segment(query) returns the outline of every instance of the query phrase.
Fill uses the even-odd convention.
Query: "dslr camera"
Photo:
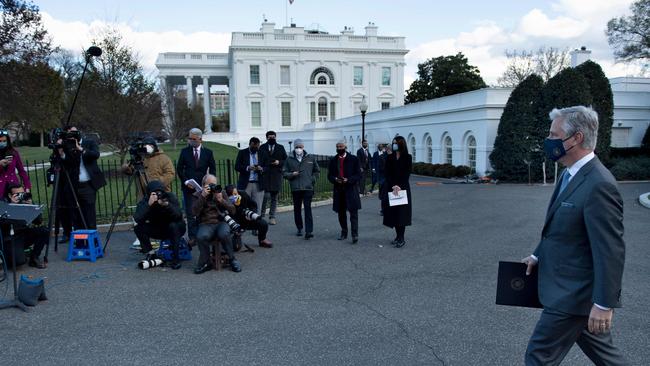
[[[159,200],[164,200],[168,199],[168,193],[164,191],[154,191],[153,193],[157,196]]]
[[[210,193],[220,193],[222,190],[222,186],[217,184],[212,183],[208,185],[208,189]]]
[[[17,194],[17,199],[19,203],[24,203],[32,199],[32,194],[29,192],[21,192]]]
[[[77,142],[81,140],[81,131],[66,131],[60,128],[56,128],[50,131],[49,139],[48,148],[52,150],[62,148],[68,151],[75,150]],[[57,142],[61,139],[61,143]]]

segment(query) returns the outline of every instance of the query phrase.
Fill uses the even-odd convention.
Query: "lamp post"
[[[362,100],[359,106],[360,112],[361,112],[362,122],[362,133],[361,140],[362,144],[365,139],[365,117],[368,107],[365,96],[363,96]]]

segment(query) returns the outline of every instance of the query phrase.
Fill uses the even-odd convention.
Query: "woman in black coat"
[[[403,247],[405,243],[404,235],[405,233],[405,227],[411,225],[412,205],[412,201],[409,180],[412,164],[412,158],[408,151],[406,141],[402,136],[396,136],[392,143],[392,147],[393,153],[386,158],[385,171],[385,183],[382,195],[394,194],[397,195],[400,190],[407,190],[408,205],[390,206],[387,199],[382,199],[382,206],[384,214],[383,219],[383,225],[396,229],[396,239],[391,243],[397,247]]]

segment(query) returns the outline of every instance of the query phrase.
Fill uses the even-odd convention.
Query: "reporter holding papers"
[[[396,237],[391,243],[398,248],[405,246],[405,227],[411,225],[412,207],[412,203],[409,179],[412,166],[412,158],[408,151],[406,141],[402,136],[396,136],[392,143],[392,149],[393,153],[387,156],[385,166],[385,184],[383,184],[381,194],[389,198],[382,200],[383,224],[391,228],[395,228],[396,233]],[[407,204],[390,205],[390,201],[396,199],[401,191],[406,191]]]

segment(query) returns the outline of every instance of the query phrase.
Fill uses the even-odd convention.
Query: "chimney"
[[[265,19],[260,30],[263,33],[274,33],[275,23],[271,23],[269,22]]]
[[[342,29],[341,34],[343,35],[354,35],[354,29],[351,27],[345,26],[343,31]]]
[[[590,60],[591,51],[589,50],[584,46],[583,45],[580,49],[576,49],[570,52],[571,58],[571,67],[576,67],[581,64],[589,60]]]
[[[378,27],[373,24],[375,23],[369,22],[367,26],[365,28],[366,36],[372,36],[376,37],[377,35],[377,31]]]

